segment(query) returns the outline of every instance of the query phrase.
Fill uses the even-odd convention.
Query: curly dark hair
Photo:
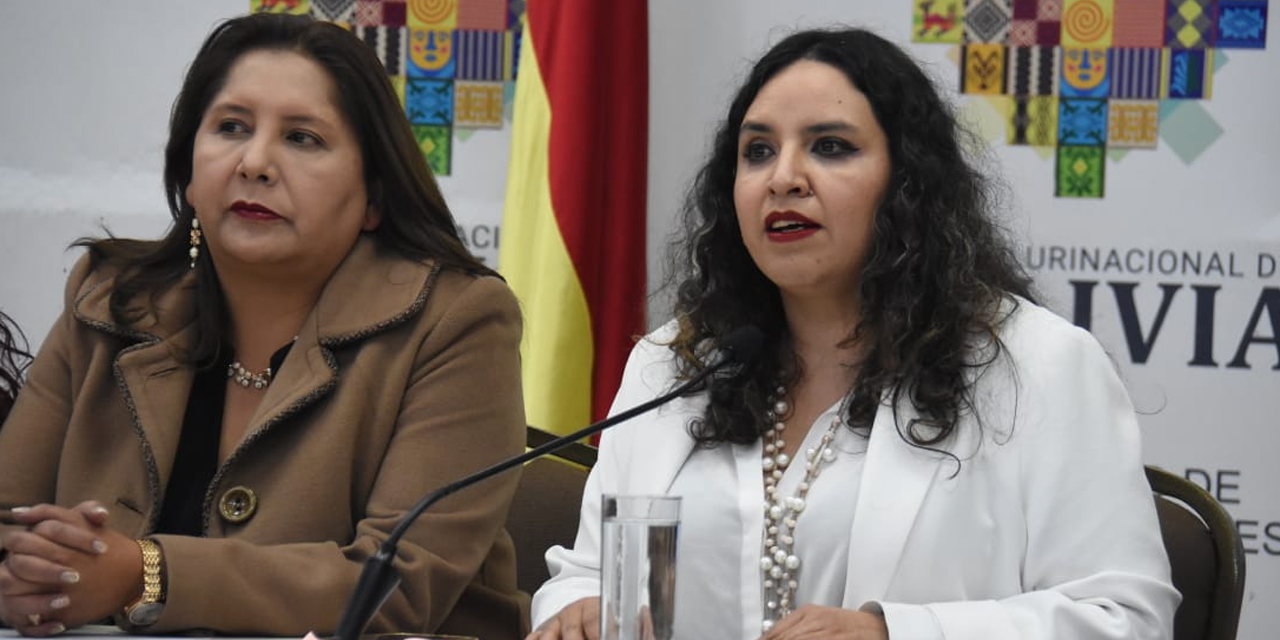
[[[32,356],[27,350],[27,342],[22,332],[9,316],[0,310],[0,424],[2,424],[16,397],[23,380],[26,369],[32,360]]]
[[[383,217],[377,229],[368,233],[379,246],[412,260],[430,260],[474,274],[498,275],[466,250],[453,218],[429,168],[389,78],[374,50],[341,26],[304,16],[258,13],[222,21],[207,37],[189,68],[172,110],[165,156],[164,185],[173,225],[160,240],[86,238],[74,244],[87,247],[94,264],[104,262],[121,270],[109,303],[114,320],[126,326],[144,316],[153,297],[176,284],[189,272],[188,235],[194,212],[184,193],[192,179],[194,138],[207,108],[223,86],[233,65],[248,52],[266,50],[299,52],[325,69],[336,87],[335,101],[358,138],[369,196]],[[207,364],[215,360],[228,325],[220,284],[205,251],[196,262],[198,342],[186,359]]]
[[[740,128],[747,110],[765,83],[800,59],[821,62],[838,69],[867,98],[889,144],[892,172],[883,202],[876,214],[869,253],[858,284],[862,316],[844,344],[862,347],[845,421],[856,431],[868,435],[880,403],[908,400],[921,416],[904,425],[894,417],[901,438],[916,446],[932,448],[947,439],[971,404],[972,370],[989,364],[1003,349],[996,331],[1020,297],[1031,300],[1030,281],[994,216],[996,188],[971,165],[960,145],[965,132],[926,74],[901,48],[863,29],[799,31],[778,43],[755,64],[715,135],[712,152],[691,186],[683,212],[683,230],[671,258],[678,334],[669,347],[675,354],[680,377],[687,379],[706,367],[707,344],[716,344],[735,327],[751,324],[763,329],[770,345],[755,364],[733,376],[715,378],[708,384],[709,404],[703,416],[690,425],[691,434],[705,447],[721,442],[750,443],[760,437],[771,392],[778,384],[791,385],[804,374],[791,347],[779,290],[755,265],[741,238],[733,200]]]

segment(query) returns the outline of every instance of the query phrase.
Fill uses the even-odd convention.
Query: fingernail
[[[101,540],[94,540],[91,544],[92,549],[99,554],[104,554],[108,549],[108,545]]]
[[[57,623],[56,626],[49,629],[50,633],[55,635],[64,633],[66,631],[66,627],[61,623]]]
[[[70,605],[70,600],[68,596],[64,595],[60,595],[50,601],[50,608],[55,610],[64,609]]]
[[[76,571],[72,570],[68,570],[60,573],[60,579],[63,583],[74,584],[80,582],[80,574]]]
[[[27,506],[18,506],[20,507],[15,507],[10,510],[12,514],[18,514],[25,513],[31,510],[31,507]]]

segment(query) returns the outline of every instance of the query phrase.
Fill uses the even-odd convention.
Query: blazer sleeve
[[[992,448],[1004,464],[1012,464],[1028,538],[1021,562],[1021,593],[1006,598],[927,603],[872,602],[862,608],[883,611],[893,640],[1040,640],[1075,639],[1153,640],[1171,638],[1173,615],[1181,597],[1170,583],[1170,571],[1141,457],[1139,428],[1131,402],[1107,355],[1091,335],[1054,317],[1007,339],[1006,346],[1016,366],[1015,429],[1008,444]]]
[[[72,361],[72,344],[83,330],[74,319],[72,311],[75,298],[90,271],[87,256],[79,261],[66,282],[64,309],[43,342],[28,372],[28,377],[0,431],[0,507],[7,508],[55,502],[58,465],[69,422],[76,378],[83,376],[83,367]],[[9,527],[0,524],[0,537]]]
[[[520,314],[513,295],[499,279],[484,277],[469,279],[419,345],[391,439],[351,541],[261,545],[231,537],[213,539],[164,535],[155,537],[164,550],[170,581],[169,602],[160,620],[148,632],[207,628],[214,619],[221,633],[299,635],[309,629],[325,635],[334,631],[364,563],[423,493],[523,451],[525,432],[519,364]],[[500,535],[520,474],[510,473],[487,480],[483,485],[440,501],[412,526],[400,542],[395,564],[402,581],[369,624],[369,631],[435,631],[452,615],[466,589],[488,590],[486,560]],[[499,584],[478,599],[490,605],[488,628],[482,611],[469,618],[492,637],[513,637],[520,632],[518,608]],[[507,617],[495,609],[506,605],[516,611]],[[507,628],[498,621],[517,620]]]

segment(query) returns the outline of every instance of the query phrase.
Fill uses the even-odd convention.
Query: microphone
[[[763,347],[765,335],[758,327],[747,325],[733,330],[722,340],[715,360],[691,378],[667,393],[570,434],[557,438],[517,456],[488,467],[429,493],[406,514],[373,556],[367,560],[338,625],[335,640],[357,640],[372,617],[381,607],[401,579],[392,563],[400,540],[414,521],[436,502],[458,491],[622,422],[652,410],[685,394],[704,381],[713,373],[733,364],[748,366],[755,361]]]

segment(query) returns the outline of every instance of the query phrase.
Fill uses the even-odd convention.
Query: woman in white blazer
[[[674,318],[633,350],[614,408],[618,412],[652,398],[704,369],[721,338],[742,325],[756,325],[769,337],[761,358],[644,418],[606,432],[585,495],[575,547],[547,552],[552,578],[534,597],[532,639],[595,638],[599,632],[600,495],[609,493],[681,495],[682,513],[676,576],[675,638],[1057,639],[1168,639],[1177,603],[1149,489],[1142,473],[1139,428],[1125,391],[1094,338],[1032,302],[1027,279],[991,216],[990,187],[964,158],[954,117],[926,76],[899,48],[864,30],[802,31],[778,43],[757,63],[730,107],[687,205]]]

